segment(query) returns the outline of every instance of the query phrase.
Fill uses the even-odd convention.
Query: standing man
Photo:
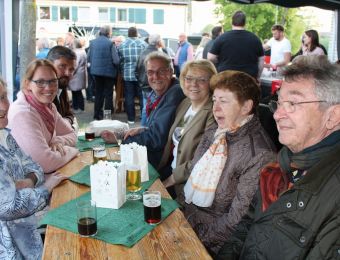
[[[128,30],[128,38],[120,45],[118,49],[121,60],[123,74],[124,84],[125,112],[127,112],[128,120],[128,124],[134,124],[135,120],[135,106],[134,99],[137,95],[140,101],[140,109],[142,113],[143,103],[142,92],[137,80],[135,73],[136,69],[137,61],[142,51],[146,48],[147,44],[143,40],[138,39],[137,30],[135,27],[130,27]]]
[[[148,54],[152,52],[162,50],[160,51],[166,52],[166,50],[162,48],[162,40],[159,34],[153,34],[149,36],[148,40],[149,44],[147,48],[142,52],[138,59],[137,63],[136,72],[136,76],[138,80],[139,85],[142,90],[143,100],[143,107],[141,119],[141,125],[144,126],[146,125],[146,105],[148,96],[152,89],[149,85],[148,78],[146,74],[146,69],[144,63],[145,59]]]
[[[170,129],[174,121],[177,107],[185,97],[183,93],[178,80],[173,77],[174,70],[171,58],[166,54],[162,52],[151,52],[145,59],[146,72],[149,84],[152,90],[148,98],[146,107],[147,119],[146,128],[138,128],[130,129],[125,135],[124,144],[134,142],[147,147],[148,157],[148,161],[156,168],[160,162]],[[106,142],[111,143],[116,142],[115,138],[112,132],[108,131],[104,131],[101,136]]]
[[[53,102],[55,104],[58,111],[62,116],[63,118],[67,119],[75,129],[77,124],[73,113],[71,109],[70,103],[67,92],[70,80],[73,78],[73,74],[77,65],[77,57],[73,50],[66,47],[57,45],[48,51],[47,59],[51,61],[54,65],[57,71],[59,80],[58,85],[58,92],[56,97]]]
[[[208,51],[209,53],[215,41],[215,39],[223,33],[223,27],[221,26],[216,26],[212,29],[211,34],[212,32],[212,39],[208,42],[204,48],[203,53],[203,59],[207,59]]]
[[[275,70],[279,67],[287,66],[291,59],[291,46],[290,42],[284,35],[284,27],[280,25],[273,25],[272,28],[272,33],[273,37],[262,46],[266,50],[270,49],[271,53],[270,64],[265,64],[266,69],[267,68],[271,68]]]
[[[95,86],[95,94],[94,117],[95,120],[99,120],[103,119],[103,112],[104,98],[105,100],[105,109],[109,110],[113,113],[114,109],[113,104],[113,88],[117,74],[119,63],[119,57],[116,48],[114,44],[110,39],[112,31],[111,26],[107,25],[100,28],[99,37],[91,41],[90,44],[88,57],[88,61],[90,64],[90,74],[94,76]]]
[[[227,32],[226,32],[216,39],[211,49],[208,53],[208,59],[214,63],[218,63],[217,70],[219,72],[227,70],[235,70],[247,73],[256,79],[258,79],[262,73],[264,60],[264,54],[261,41],[256,35],[246,30],[245,31],[246,17],[244,12],[240,11],[236,11],[232,17],[232,30]]]
[[[180,74],[180,72],[185,62],[194,60],[194,53],[192,44],[187,41],[187,36],[185,33],[181,33],[179,36],[179,40],[178,47],[174,60],[175,70],[176,77],[179,78]]]
[[[278,161],[268,165],[260,172],[260,188],[254,199],[254,205],[250,209],[249,213],[237,227],[232,237],[220,252],[220,259],[275,259],[279,260],[302,259],[338,259],[340,255],[340,192],[340,162],[339,158],[340,148],[340,67],[329,62],[326,56],[298,56],[290,66],[283,68],[283,82],[278,95],[278,101],[271,101],[271,105],[279,133],[279,140],[284,146],[278,154]]]

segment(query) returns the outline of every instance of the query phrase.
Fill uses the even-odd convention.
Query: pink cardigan
[[[64,165],[76,156],[80,152],[75,147],[77,139],[76,134],[67,121],[65,121],[58,112],[54,104],[52,108],[56,119],[56,127],[52,137],[51,133],[47,129],[42,119],[39,114],[26,100],[22,92],[20,92],[17,99],[10,107],[8,115],[9,123],[8,127],[11,129],[11,133],[25,153],[31,156],[33,160],[41,165],[45,173],[53,172]],[[49,145],[49,143],[59,142],[63,144],[66,153],[63,157],[58,151],[52,151]]]

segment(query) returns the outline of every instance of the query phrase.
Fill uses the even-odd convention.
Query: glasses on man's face
[[[271,100],[268,105],[271,112],[275,113],[276,111],[279,107],[283,107],[283,108],[287,113],[291,113],[295,112],[296,108],[297,105],[313,103],[319,103],[328,102],[326,101],[319,100],[315,101],[304,101],[300,102],[286,101],[279,101]]]
[[[147,70],[147,72],[146,73],[148,77],[151,77],[155,75],[160,76],[164,76],[168,75],[169,69],[170,68],[162,68],[158,70]]]
[[[58,79],[56,78],[57,79],[43,80],[42,79],[36,80],[31,80],[31,82],[35,83],[38,88],[44,88],[48,86],[54,87],[58,86]]]
[[[184,78],[185,82],[190,84],[192,83],[196,83],[200,85],[202,85],[208,83],[210,79],[208,78],[201,77],[197,77],[185,76]]]

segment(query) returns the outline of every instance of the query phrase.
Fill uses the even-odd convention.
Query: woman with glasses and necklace
[[[180,75],[180,81],[182,89],[186,97],[177,108],[175,120],[170,130],[162,158],[158,169],[161,179],[172,196],[175,197],[177,192],[181,190],[188,177],[187,173],[190,166],[191,160],[204,131],[213,125],[215,121],[212,112],[212,105],[210,83],[210,78],[217,73],[214,65],[209,60],[198,60],[186,63]]]
[[[21,92],[18,93],[18,98],[11,106],[9,110],[9,126],[11,133],[25,153],[31,156],[34,161],[40,164],[45,173],[51,173],[64,165],[77,155],[79,151],[75,147],[77,139],[76,134],[68,122],[63,119],[57,110],[53,102],[58,90],[58,84],[57,71],[51,62],[45,59],[32,61],[28,66],[23,80],[21,84]]]
[[[246,73],[237,71],[225,71],[213,76],[210,81],[210,86],[213,91],[213,114],[217,124],[205,131],[197,148],[193,158],[189,177],[182,192],[178,195],[178,200],[182,206],[185,216],[209,252],[214,256],[228,239],[235,227],[246,213],[255,193],[258,188],[260,169],[275,158],[274,147],[271,141],[262,127],[256,114],[256,109],[259,103],[260,91],[259,87],[254,79]]]

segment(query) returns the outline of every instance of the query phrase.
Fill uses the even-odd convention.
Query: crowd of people
[[[53,189],[67,178],[56,171],[80,153],[75,147],[77,140],[77,114],[84,109],[83,89],[94,87],[85,92],[89,95],[94,94],[94,120],[103,119],[103,109],[114,111],[113,88],[119,84],[123,86],[128,124],[134,124],[136,119],[135,98],[139,99],[142,126],[125,131],[123,143],[135,142],[146,147],[149,163],[158,170],[161,180],[173,198],[177,200],[184,215],[211,256],[217,259],[329,259],[339,257],[340,240],[340,164],[337,156],[340,149],[340,66],[330,62],[315,30],[308,30],[303,34],[301,49],[297,55],[292,56],[290,41],[285,37],[283,25],[272,26],[273,37],[263,44],[255,34],[246,30],[246,15],[238,10],[231,18],[232,30],[224,32],[221,26],[212,28],[212,36],[203,36],[195,55],[193,46],[188,42],[185,32],[180,34],[178,49],[174,54],[166,48],[159,34],[151,34],[147,42],[138,38],[136,27],[129,28],[127,38],[117,37],[111,40],[111,26],[102,26],[97,38],[91,41],[86,49],[83,41],[70,33],[50,49],[45,40],[39,40],[37,58],[28,65],[16,101],[10,106],[7,97],[6,83],[0,78],[0,225],[3,233],[0,239],[0,258],[13,259],[40,259],[42,252],[42,241],[38,232],[35,214],[45,208]],[[261,92],[259,80],[263,68],[280,71],[284,79],[277,94],[268,104],[276,124],[282,149],[278,151],[259,117]],[[116,143],[114,132],[104,130],[100,136],[108,143]],[[264,56],[270,50],[270,60],[265,63]],[[72,102],[68,97],[67,90],[72,90]]]

